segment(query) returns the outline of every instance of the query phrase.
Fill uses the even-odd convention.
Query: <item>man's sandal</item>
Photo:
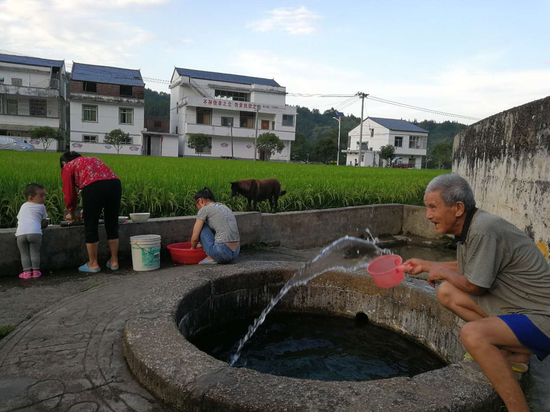
[[[528,371],[529,369],[528,365],[524,363],[516,362],[510,362],[510,363],[512,367],[513,371],[520,373],[524,373]],[[464,359],[470,361],[475,362],[475,360],[467,351],[465,355],[464,354]]]

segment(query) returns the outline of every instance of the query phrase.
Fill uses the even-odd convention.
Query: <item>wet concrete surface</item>
[[[179,278],[192,277],[202,266],[179,266],[164,258],[160,270],[149,272],[133,272],[130,262],[121,262],[121,270],[114,272],[105,270],[96,274],[82,274],[75,269],[44,274],[40,279],[24,280],[16,278],[0,278],[0,325],[15,325],[16,329],[0,342],[0,412],[15,411],[29,412],[42,410],[77,411],[161,411],[170,410],[139,385],[131,375],[122,355],[121,335],[125,322],[132,314],[130,309],[134,302],[160,284]],[[298,250],[260,247],[244,249],[235,265],[258,261],[304,262],[317,255],[321,248]],[[532,410],[536,412],[550,412],[550,402],[548,390],[550,380],[550,358],[543,362],[532,361],[534,385],[532,391]],[[398,252],[405,254],[405,249]]]

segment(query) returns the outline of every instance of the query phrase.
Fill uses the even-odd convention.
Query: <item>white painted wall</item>
[[[0,62],[0,78],[4,78],[4,84],[11,85],[13,78],[22,79],[22,87],[50,88],[51,68],[45,67],[23,65]]]
[[[96,101],[92,102],[74,101],[73,99],[70,103],[71,131],[71,140],[70,144],[72,149],[85,153],[112,153],[116,154],[116,150],[110,145],[104,143],[104,138],[105,134],[115,129],[120,129],[126,133],[129,133],[133,144],[124,146],[120,153],[125,154],[140,155],[142,152],[142,132],[144,128],[144,107],[133,105],[122,105],[101,103]],[[98,122],[83,122],[83,105],[98,105]],[[119,124],[119,108],[134,108],[134,120],[132,125]],[[85,143],[83,137],[85,135],[98,135],[98,143]]]
[[[363,133],[362,140],[363,144],[368,143],[368,148],[378,153],[382,146],[390,144],[395,146],[395,137],[399,136],[403,137],[403,143],[402,147],[395,147],[395,155],[403,158],[402,163],[409,163],[409,156],[415,156],[415,168],[421,169],[422,157],[426,157],[427,151],[427,143],[428,133],[416,133],[392,131],[367,118],[363,123]],[[359,146],[360,124],[348,134],[349,138],[348,148],[351,150],[357,150]],[[410,136],[420,136],[423,140],[421,145],[424,149],[409,148]],[[349,153],[347,163],[349,166],[349,160],[356,161],[358,154]],[[370,162],[365,160],[367,166],[372,165],[372,161]]]
[[[162,147],[162,156],[165,157],[178,157],[179,143],[178,137],[171,137],[163,136]]]
[[[4,80],[0,85],[11,86],[13,79],[21,79],[22,82],[20,88],[10,87],[5,88],[7,93],[0,95],[0,123],[14,126],[14,130],[21,126],[33,127],[48,126],[65,130],[65,116],[63,112],[63,100],[56,97],[43,97],[57,95],[55,91],[46,92],[50,88],[51,68],[0,62],[0,77]],[[32,98],[46,100],[47,110],[46,117],[30,116],[30,102]],[[33,144],[37,150],[42,150],[42,145],[35,141],[28,138],[30,132],[13,130],[7,134],[17,136],[26,137],[27,142]],[[7,99],[15,99],[18,103],[18,115],[7,115]],[[59,90],[61,97],[65,98],[66,87],[63,83],[65,72],[63,66],[60,71],[60,85]],[[49,147],[48,151],[56,151],[58,147],[58,142],[53,142]],[[35,89],[45,89],[43,92]]]
[[[216,100],[214,96],[216,88],[227,89],[250,94],[252,103],[262,105],[258,117],[258,137],[261,133],[268,132],[275,133],[285,144],[285,148],[281,154],[272,155],[272,160],[289,160],[291,143],[295,139],[296,121],[296,108],[285,104],[284,87],[277,87],[223,83],[197,79],[192,79],[192,86],[189,78],[180,76],[175,71],[172,78],[171,93],[171,107],[170,132],[179,134],[179,156],[196,155],[194,150],[188,148],[186,143],[188,134],[197,133],[205,133],[213,138],[212,154],[202,156],[218,157],[225,156],[231,156],[231,148],[226,146],[230,140],[231,128],[220,125],[223,117],[232,117],[234,126],[232,131],[233,135],[239,142],[234,141],[234,157],[253,159],[255,154],[253,149],[255,133],[255,128],[240,127],[240,111],[254,112],[252,109],[239,109],[219,108],[204,104],[204,100]],[[211,125],[205,125],[197,124],[196,111],[196,106],[212,108],[212,118]],[[282,126],[283,114],[294,116],[293,126]],[[269,129],[262,129],[262,120],[269,121]],[[210,96],[206,97],[202,96],[201,92]]]

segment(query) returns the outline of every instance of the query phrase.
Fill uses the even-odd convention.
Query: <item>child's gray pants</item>
[[[23,271],[36,270],[40,270],[40,251],[42,240],[42,234],[28,234],[26,235],[21,235],[16,237],[18,247],[20,251]]]

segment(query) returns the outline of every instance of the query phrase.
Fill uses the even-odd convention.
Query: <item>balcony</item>
[[[178,106],[181,107],[185,106],[210,108],[226,110],[242,111],[257,112],[265,114],[290,114],[294,115],[296,112],[295,106],[266,104],[254,102],[241,102],[224,99],[218,99],[207,97],[186,96],[182,100],[178,102]]]
[[[102,103],[111,103],[128,105],[145,106],[145,100],[133,97],[101,95],[96,93],[75,92],[71,92],[70,99],[74,101],[92,101]]]
[[[52,88],[43,88],[33,87],[19,86],[0,84],[0,94],[19,96],[23,96],[33,98],[35,97],[40,98],[59,98],[60,94],[58,89]]]
[[[201,133],[212,136],[230,137],[232,132],[233,137],[246,138],[254,138],[256,133],[254,128],[233,127],[233,128],[225,126],[209,125],[187,123],[186,134]],[[274,133],[276,135],[282,140],[291,141],[295,141],[295,133],[291,131],[271,130],[262,129],[258,128],[258,136],[266,132]]]

